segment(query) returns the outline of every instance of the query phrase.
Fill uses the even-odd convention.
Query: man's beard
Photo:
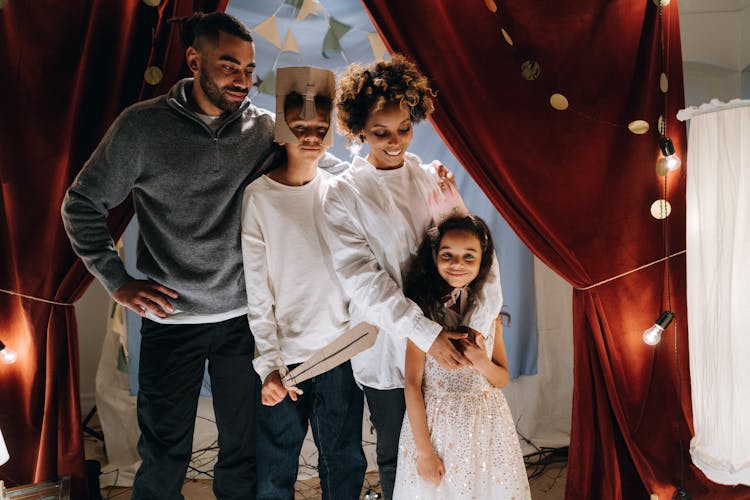
[[[224,89],[239,92],[244,92],[244,89],[232,88],[228,87],[220,88],[210,79],[205,67],[201,68],[199,83],[204,93],[212,104],[223,111],[228,111],[232,112],[237,110],[241,105],[243,101],[231,101],[226,99],[223,94]]]

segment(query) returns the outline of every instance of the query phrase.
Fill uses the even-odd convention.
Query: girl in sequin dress
[[[405,385],[407,413],[401,432],[394,499],[436,499],[519,500],[531,498],[524,463],[510,410],[500,388],[509,382],[507,359],[500,329],[501,322],[497,321],[496,335],[490,334],[485,337],[474,330],[469,330],[469,339],[457,341],[457,346],[470,361],[472,365],[448,371],[409,341],[406,354]],[[480,218],[470,215],[448,219],[428,234],[405,280],[405,294],[421,307],[426,316],[447,327],[461,326],[464,317],[475,307],[477,294],[488,274],[494,250],[489,230]]]

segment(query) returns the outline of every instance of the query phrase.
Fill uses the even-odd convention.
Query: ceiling
[[[750,65],[750,0],[679,0],[679,8],[683,59],[684,63],[692,63],[719,68],[732,72],[741,72]]]
[[[679,0],[679,7],[680,13],[703,13],[726,12],[740,11],[750,7],[750,0]]]

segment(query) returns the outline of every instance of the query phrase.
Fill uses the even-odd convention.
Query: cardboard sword
[[[282,382],[289,390],[299,383],[314,377],[331,369],[349,360],[354,356],[374,345],[378,334],[379,327],[363,322],[351,328],[333,341],[319,350],[307,360],[285,375],[282,372]]]

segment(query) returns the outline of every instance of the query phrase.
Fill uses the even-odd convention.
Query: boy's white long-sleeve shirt
[[[323,203],[323,212],[328,228],[327,236],[336,271],[350,300],[351,325],[366,321],[378,326],[380,331],[375,345],[351,359],[356,381],[365,386],[384,390],[404,387],[405,339],[410,338],[422,351],[427,351],[443,327],[426,318],[419,307],[402,293],[402,279],[428,228],[432,223],[427,202],[430,194],[439,189],[437,172],[430,166],[421,165],[417,156],[407,153],[403,167],[396,170],[378,170],[363,158],[357,157],[347,171],[330,181]],[[493,262],[492,271],[480,293],[479,305],[470,315],[468,326],[487,334],[492,327],[502,305],[498,266]]]
[[[321,207],[325,186],[332,175],[319,169],[316,177],[305,186],[289,186],[281,184],[264,175],[247,187],[244,193],[242,216],[242,251],[248,303],[248,319],[256,344],[256,356],[252,364],[262,381],[278,367],[305,361],[315,352],[342,334],[349,325],[348,301],[333,269],[330,252],[323,237],[324,226]]]

